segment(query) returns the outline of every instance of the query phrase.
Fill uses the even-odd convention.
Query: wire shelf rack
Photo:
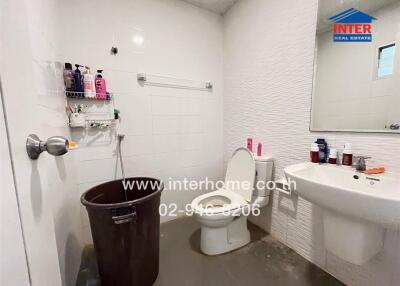
[[[113,94],[108,92],[107,91],[106,98],[104,98],[104,94],[93,93],[83,92],[65,91],[65,94],[67,98],[78,99],[87,100],[106,101],[111,101],[113,97]]]

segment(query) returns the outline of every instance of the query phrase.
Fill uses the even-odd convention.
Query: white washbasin
[[[400,224],[400,180],[384,175],[366,175],[357,171],[353,168],[325,164],[301,163],[287,167],[284,171],[287,177],[296,182],[298,194],[308,200],[322,207],[345,214],[363,219],[392,228],[397,228]],[[357,175],[358,179],[353,178]]]
[[[284,169],[287,179],[295,182],[296,192],[307,200],[323,208],[324,214],[325,243],[328,250],[348,261],[357,264],[363,264],[374,256],[382,248],[385,228],[391,228],[398,229],[400,225],[400,179],[385,175],[366,175],[348,167],[323,164],[316,164],[307,162],[290,166]]]

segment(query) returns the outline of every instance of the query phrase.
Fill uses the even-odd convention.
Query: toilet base
[[[203,225],[201,227],[201,243],[200,248],[203,253],[209,255],[216,255],[221,254],[232,251],[239,248],[244,246],[250,243],[250,234],[247,228],[247,216],[241,216],[239,217],[234,217],[232,222],[230,222],[227,226],[221,227],[210,227]]]

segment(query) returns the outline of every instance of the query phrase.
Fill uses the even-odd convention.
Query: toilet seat
[[[192,202],[192,208],[195,213],[202,215],[216,215],[222,213],[228,215],[235,215],[234,211],[249,205],[252,196],[255,176],[255,161],[252,153],[245,148],[238,148],[234,153],[228,165],[225,180],[225,187],[213,192],[207,193],[196,198]]]
[[[195,213],[202,215],[209,215],[225,213],[228,214],[232,213],[232,211],[248,206],[248,202],[241,196],[231,191],[223,189],[215,191],[199,196],[193,200],[192,204],[192,208]]]

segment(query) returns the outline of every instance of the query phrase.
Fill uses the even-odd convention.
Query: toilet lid
[[[252,197],[253,190],[255,177],[255,161],[252,153],[245,148],[238,148],[234,153],[228,164],[225,180],[225,189],[236,193],[242,196],[246,201],[250,202]]]

